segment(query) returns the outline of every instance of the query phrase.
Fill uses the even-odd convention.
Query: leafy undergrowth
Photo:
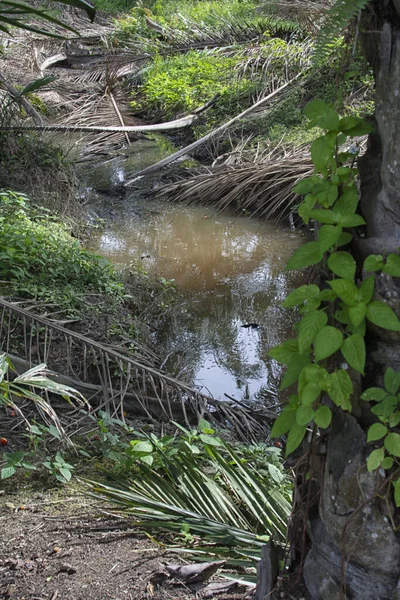
[[[106,260],[82,248],[78,240],[74,238],[69,227],[46,209],[33,206],[25,196],[12,191],[2,191],[0,195],[0,276],[3,283],[8,282],[13,294],[58,302],[73,305],[79,295],[91,293],[106,293],[122,298],[123,287],[113,266]]]

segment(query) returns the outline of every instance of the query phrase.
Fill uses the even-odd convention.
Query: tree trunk
[[[315,600],[400,600],[400,533],[398,529],[398,514],[391,520],[395,509],[391,500],[377,497],[383,482],[382,473],[367,473],[365,462],[371,448],[367,447],[365,434],[367,413],[365,409],[354,416],[338,412],[334,417],[329,440],[318,515],[309,525],[312,548],[306,559],[304,574],[309,591]],[[385,254],[398,251],[400,242],[400,0],[394,0],[390,3],[380,0],[375,5],[375,17],[381,24],[380,53],[375,65],[376,89],[375,131],[370,137],[367,153],[359,162],[361,182],[361,210],[367,222],[367,236],[357,244],[359,264],[367,254]],[[368,332],[367,345],[369,358],[363,388],[382,384],[383,374],[388,366],[400,370],[400,338],[398,333],[375,329]],[[377,297],[383,297],[399,315],[399,282],[385,275],[378,275],[376,289]]]

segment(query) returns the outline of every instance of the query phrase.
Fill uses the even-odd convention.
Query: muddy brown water
[[[165,349],[168,370],[217,398],[259,398],[268,403],[277,401],[281,367],[267,356],[268,349],[291,336],[293,323],[290,314],[279,305],[295,283],[293,276],[285,270],[285,264],[292,253],[303,241],[301,235],[282,226],[228,213],[215,213],[211,207],[190,206],[143,198],[142,192],[151,182],[142,183],[122,198],[102,193],[102,206],[107,205],[105,229],[91,242],[91,247],[120,267],[138,267],[147,271],[150,276],[172,281],[182,295],[183,306],[167,328],[157,334],[157,340]],[[97,188],[105,187],[107,182],[119,182],[146,163],[155,162],[155,150],[146,145],[142,156],[137,150],[131,162],[113,161],[92,172],[91,180],[95,179]]]

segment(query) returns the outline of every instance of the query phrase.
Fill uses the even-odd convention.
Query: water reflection
[[[301,243],[299,236],[273,225],[230,215],[215,215],[209,210],[200,207],[174,206],[127,197],[114,208],[114,217],[98,240],[96,250],[121,265],[142,265],[153,275],[173,279],[184,294],[185,310],[168,329],[159,333],[159,341],[164,345],[166,354],[171,355],[167,365],[169,369],[184,378],[195,381],[198,386],[217,397],[231,396],[236,398],[251,397],[262,387],[266,389],[271,400],[277,398],[280,367],[266,356],[267,349],[289,336],[292,324],[279,304],[294,283],[283,268],[293,249]],[[242,326],[250,323],[258,324],[256,328]]]

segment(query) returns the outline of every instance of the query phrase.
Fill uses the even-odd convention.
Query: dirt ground
[[[71,497],[56,500],[44,494],[33,495],[27,504],[19,504],[23,499],[20,494],[1,494],[0,521],[0,598],[15,600],[162,600],[215,597],[207,595],[207,583],[187,585],[171,578],[164,581],[163,565],[181,562],[177,556],[167,552],[147,538],[143,533],[128,531],[125,522],[97,515],[86,499]],[[231,593],[215,596],[223,600],[244,598],[244,594]],[[218,581],[218,575],[211,580]]]

